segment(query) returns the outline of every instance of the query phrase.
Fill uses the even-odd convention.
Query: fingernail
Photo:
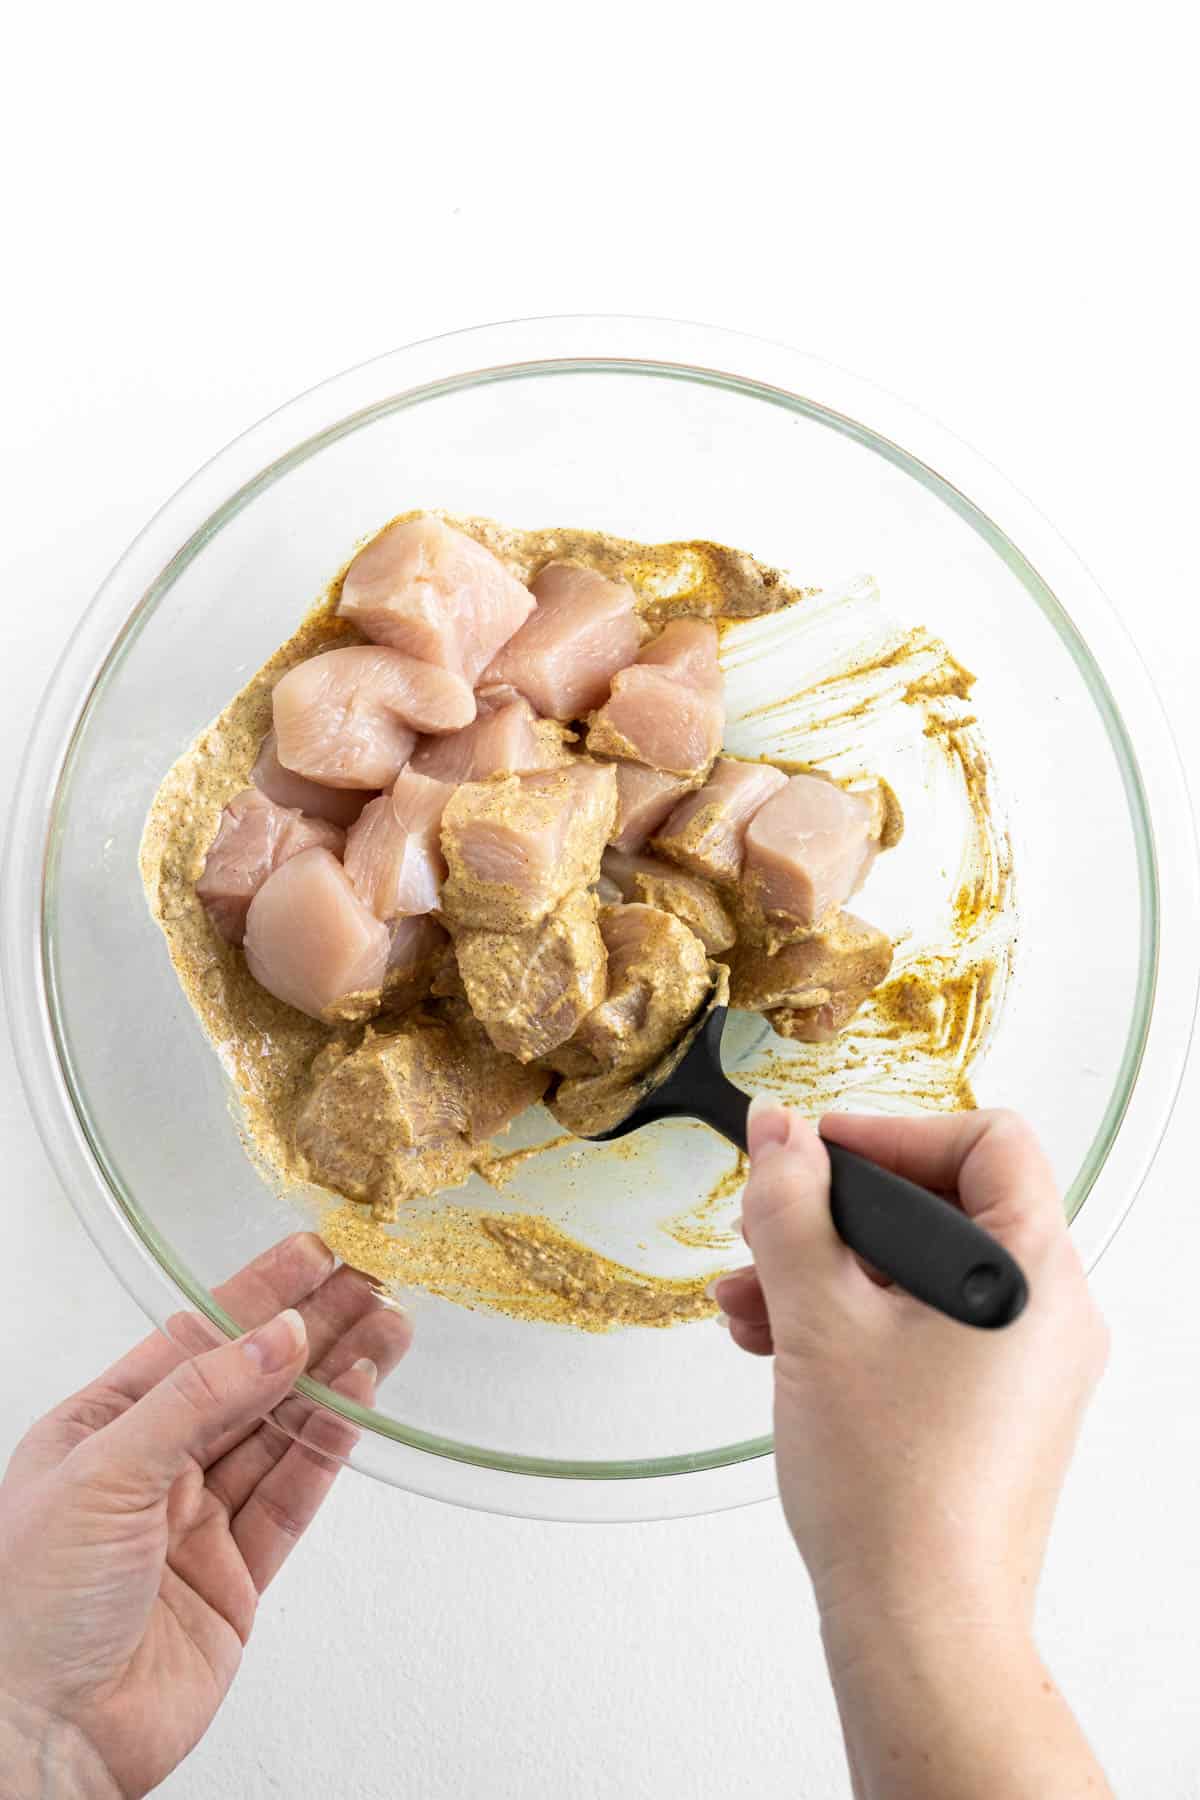
[[[336,1257],[325,1242],[316,1233],[305,1233],[303,1239],[305,1257],[311,1262],[315,1269],[320,1269],[327,1273],[332,1272],[336,1262]]]
[[[728,1330],[730,1322],[726,1314],[722,1312],[718,1312],[715,1322],[723,1329]]]
[[[717,1290],[724,1277],[720,1276],[713,1278],[706,1286],[704,1290],[705,1297],[717,1302]]]
[[[781,1145],[787,1142],[790,1130],[790,1116],[786,1109],[772,1097],[759,1094],[752,1099],[747,1120],[747,1142],[749,1152],[752,1158],[771,1145]]]
[[[245,1353],[262,1373],[276,1373],[294,1361],[307,1344],[306,1328],[302,1316],[294,1309],[287,1309],[243,1339],[242,1346]]]
[[[363,1357],[356,1360],[352,1365],[352,1371],[364,1373],[373,1385],[378,1379],[379,1371],[376,1363],[368,1357]]]

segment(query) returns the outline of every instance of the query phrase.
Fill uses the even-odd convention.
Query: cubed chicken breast
[[[526,697],[541,715],[569,722],[599,707],[608,697],[613,676],[636,658],[642,638],[633,590],[625,582],[610,580],[583,566],[554,562],[543,569],[530,585],[537,609],[488,666],[480,685],[508,684]]]
[[[735,921],[713,887],[673,865],[650,857],[627,855],[610,848],[601,861],[602,878],[612,883],[625,902],[640,902],[672,914],[700,939],[710,956],[719,956],[733,945],[737,935]]]
[[[640,1097],[637,1087],[682,1038],[713,994],[713,974],[701,944],[678,920],[656,908],[636,904],[603,909],[602,921],[605,943],[611,946],[607,998],[585,1022],[575,1040],[558,1053],[559,1065],[568,1071],[548,1105],[552,1114],[565,1128],[584,1136],[609,1129],[627,1114]]]
[[[592,717],[586,745],[592,754],[636,762],[680,777],[697,779],[705,777],[720,747],[726,721],[714,626],[708,621],[677,620],[639,654],[638,661],[614,675],[610,698]]]
[[[772,765],[719,758],[705,786],[681,801],[653,838],[652,849],[697,876],[719,884],[735,883],[742,870],[746,826],[768,799],[787,785],[787,776]]]
[[[458,967],[470,1008],[496,1047],[527,1064],[566,1041],[604,997],[606,956],[597,921],[598,908],[594,895],[577,889],[534,928],[510,933],[482,930],[462,930],[454,934]]]
[[[552,1077],[549,1069],[523,1062],[496,1048],[484,1028],[465,1004],[448,1004],[442,1009],[462,1048],[468,1067],[467,1101],[469,1112],[469,1135],[476,1141],[487,1140],[505,1131],[520,1114],[541,1099]]]
[[[404,1012],[422,1000],[429,994],[444,957],[449,951],[449,937],[443,927],[428,914],[396,918],[389,926],[390,944],[382,991],[382,1007],[389,1015]]]
[[[892,963],[893,946],[886,934],[849,913],[839,913],[820,931],[798,942],[783,945],[774,953],[742,942],[730,960],[732,1006],[765,1013],[779,1033],[813,1042],[829,1041],[853,1015],[871,992],[887,978]]]
[[[608,961],[605,999],[586,1018],[565,1050],[549,1057],[550,1064],[576,1075],[619,1069],[632,1075],[657,1062],[680,1036],[708,996],[712,985],[707,956],[702,942],[675,917],[655,907],[636,903],[602,907],[599,922]]]
[[[455,733],[420,740],[410,762],[416,772],[453,784],[480,781],[497,774],[519,774],[563,765],[571,756],[564,739],[571,736],[553,721],[539,719],[526,699],[520,698],[500,708],[480,715],[474,723]]]
[[[535,608],[533,596],[490,551],[465,534],[429,514],[388,525],[351,563],[344,580],[338,611],[353,622],[368,639],[456,673],[471,687],[502,646],[515,634]]]
[[[322,653],[292,668],[277,684],[272,695],[277,758],[288,770],[330,787],[378,789],[389,786],[410,757],[419,732],[433,733],[459,730],[475,717],[474,695],[459,675],[391,649],[352,645]]]
[[[251,782],[278,805],[300,810],[312,818],[323,819],[346,830],[357,820],[371,795],[369,791],[328,787],[306,779],[283,766],[277,756],[275,731],[271,729],[263,739],[258,758],[251,773]]]
[[[709,620],[685,617],[670,621],[660,634],[641,651],[637,659],[641,665],[655,668],[658,672],[697,690],[719,695],[723,694],[723,677],[718,660],[718,637],[716,626]]]
[[[464,1183],[470,1172],[468,1065],[456,1036],[445,1024],[417,1019],[379,1033],[369,1027],[358,1049],[335,1042],[319,1055],[313,1066],[310,1091],[298,1116],[294,1140],[313,1180],[358,1201],[371,1203],[379,1217],[394,1216],[399,1203]]]
[[[862,885],[879,849],[880,809],[867,798],[846,791],[818,776],[796,775],[758,810],[746,828],[742,891],[745,921],[751,935],[763,937],[770,945],[813,928],[837,910]]]
[[[317,1019],[365,1017],[377,1007],[388,963],[390,937],[388,929],[358,897],[342,865],[329,850],[314,847],[293,856],[268,877],[252,901],[247,915],[244,948],[251,976],[278,999]]]
[[[242,791],[223,809],[218,830],[195,888],[215,929],[230,943],[242,943],[250,903],[272,872],[297,853],[319,846],[340,857],[345,843],[345,832],[325,820],[305,817],[299,811],[277,804],[255,785]]]
[[[694,781],[630,762],[620,762],[615,765],[617,778],[617,814],[612,843],[619,852],[634,853],[642,849],[651,835],[663,825],[683,796],[692,790]]]
[[[370,803],[346,837],[345,869],[360,897],[382,921],[434,911],[446,870],[440,843],[441,818],[454,789],[451,785],[406,768],[401,771],[390,793]]]
[[[442,848],[450,870],[441,895],[442,910],[454,927],[520,932],[539,923],[575,888],[589,886],[598,876],[600,859],[616,814],[616,786],[613,768],[577,757],[565,768],[462,785],[450,800],[442,819]]]

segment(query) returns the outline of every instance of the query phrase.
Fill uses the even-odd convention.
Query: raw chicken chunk
[[[449,1010],[449,1022],[462,1047],[469,1071],[467,1094],[469,1134],[477,1141],[491,1138],[508,1129],[513,1120],[543,1097],[552,1075],[548,1069],[520,1062],[495,1047],[484,1028],[465,1004]]]
[[[688,779],[630,762],[617,763],[617,815],[612,844],[619,851],[629,853],[640,851],[651,835],[665,822],[684,795],[691,791],[693,783]]]
[[[392,1216],[401,1202],[462,1184],[471,1172],[470,1146],[464,1134],[469,1123],[469,1068],[459,1042],[447,1024],[416,1018],[383,1033],[368,1027],[361,1045],[353,1050],[338,1041],[330,1045],[314,1062],[311,1091],[298,1117],[294,1139],[313,1179],[361,1202],[370,1202],[379,1216]]]
[[[371,802],[346,837],[345,868],[359,896],[381,920],[432,912],[436,906],[446,869],[440,846],[440,829],[443,812],[454,790],[449,784],[406,768],[400,772],[390,793]]]
[[[360,815],[370,795],[362,790],[327,787],[306,779],[283,766],[276,753],[276,733],[271,729],[263,739],[258,758],[251,773],[251,782],[279,805],[299,810],[313,818],[326,820],[342,828],[348,828]]]
[[[838,909],[862,884],[879,850],[880,807],[818,776],[796,775],[758,810],[746,829],[742,889],[746,920],[752,935],[764,936],[770,946],[812,928]]]
[[[338,609],[371,640],[452,671],[473,687],[481,673],[534,610],[533,596],[488,549],[427,513],[386,527],[351,563],[344,580]]]
[[[633,590],[623,581],[612,581],[587,568],[567,563],[550,563],[530,584],[537,609],[487,668],[481,685],[508,684],[524,695],[542,715],[568,722],[600,706],[608,697],[613,675],[636,658],[642,638]]]
[[[725,721],[715,627],[707,621],[677,620],[641,652],[636,663],[619,671],[612,681],[611,697],[593,716],[586,744],[591,753],[635,762],[688,779],[706,775],[720,747]]]
[[[711,621],[686,617],[671,621],[655,639],[644,648],[636,660],[643,666],[652,667],[675,680],[702,691],[720,695],[723,691],[723,678],[718,659],[718,637],[716,627]]]
[[[326,820],[309,818],[268,798],[257,786],[242,790],[223,810],[217,834],[210,848],[195,890],[216,930],[230,943],[242,943],[250,903],[272,872],[299,852],[321,846],[336,856],[342,855],[346,833]]]
[[[830,1040],[858,1009],[869,994],[887,978],[892,962],[892,943],[885,933],[848,913],[840,913],[820,932],[795,943],[784,945],[773,954],[752,945],[740,944],[730,963],[732,1006],[764,1012],[779,1033],[817,1043]]]
[[[597,920],[598,907],[594,895],[578,889],[567,896],[553,913],[532,929],[508,933],[469,929],[456,934],[455,945],[459,971],[470,1008],[496,1047],[527,1064],[571,1038],[583,1020],[604,998],[606,955]]]
[[[734,944],[737,935],[734,920],[718,895],[710,885],[670,864],[649,857],[625,855],[610,848],[602,860],[602,877],[612,882],[626,902],[640,902],[672,914],[700,939],[710,956],[718,956]]]
[[[553,721],[538,719],[528,701],[522,698],[478,717],[474,723],[455,733],[419,741],[410,766],[420,773],[454,785],[482,780],[496,774],[519,774],[559,766],[569,759],[562,728]]]
[[[720,884],[735,883],[742,870],[746,827],[765,801],[787,785],[787,775],[770,765],[719,758],[705,786],[682,800],[653,839],[652,849],[699,877]]]
[[[603,933],[610,949],[609,995],[604,1003],[585,1023],[575,1043],[565,1046],[561,1065],[569,1071],[549,1104],[550,1112],[566,1128],[584,1136],[609,1129],[628,1113],[639,1097],[638,1085],[682,1037],[713,994],[713,972],[698,941],[674,918],[652,907],[634,905],[605,909]],[[583,1067],[583,1058],[591,1059],[591,1069]]]
[[[442,846],[450,871],[442,891],[442,909],[453,926],[502,931],[523,931],[542,921],[572,889],[587,886],[597,878],[602,851],[615,819],[616,785],[613,769],[578,757],[561,769],[462,785],[450,800],[442,820]]]
[[[424,998],[429,993],[450,943],[445,929],[428,915],[397,918],[389,927],[390,943],[382,991],[383,1008],[390,1013],[403,1012]]]
[[[315,1018],[360,1017],[376,1009],[386,971],[390,946],[389,930],[358,897],[342,865],[329,850],[315,847],[293,856],[268,877],[248,908],[244,946],[248,969],[257,982],[282,1001]]]
[[[277,757],[287,769],[330,787],[378,789],[390,785],[413,751],[417,733],[459,730],[475,717],[474,695],[458,675],[393,650],[367,646],[351,646],[325,652],[295,666],[277,684],[272,695]]]
[[[704,946],[676,917],[652,906],[635,903],[603,907],[598,920],[608,960],[606,997],[583,1022],[572,1041],[548,1061],[573,1078],[615,1069],[632,1075],[654,1064],[676,1041],[710,993],[711,978]]]

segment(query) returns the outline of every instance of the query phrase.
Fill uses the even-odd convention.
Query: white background
[[[1060,525],[1114,599],[1151,667],[1192,770],[1200,765],[1198,714],[1195,197],[1190,61],[1163,5],[791,8],[785,36],[763,6],[440,9],[441,24],[399,8],[118,4],[26,7],[7,39],[0,150],[6,192],[2,310],[0,766],[9,780],[51,663],[105,571],[154,508],[233,433],[322,376],[407,340],[492,318],[558,311],[632,311],[695,317],[779,338],[852,367],[918,402],[993,458]],[[348,1475],[264,1608],[243,1674],[207,1742],[163,1790],[178,1800],[202,1796],[614,1797],[841,1797],[848,1792],[805,1583],[773,1506],[674,1526],[554,1528],[456,1512]],[[1195,1066],[1167,1142],[1129,1221],[1095,1277],[1116,1347],[1062,1506],[1043,1591],[1042,1643],[1123,1795],[1200,1796],[1200,1379],[1200,1209],[1190,1131],[1200,1100]],[[0,1073],[6,1303],[0,1316],[0,1454],[34,1416],[113,1357],[143,1325],[84,1237],[36,1142],[9,1057]]]

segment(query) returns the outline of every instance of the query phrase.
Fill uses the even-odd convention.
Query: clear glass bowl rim
[[[921,412],[853,375],[783,346],[701,325],[650,319],[583,316],[526,320],[480,327],[407,346],[324,382],[250,428],[203,467],[155,516],[117,564],[90,606],[51,679],[27,751],[10,823],[6,868],[4,978],[18,1062],[33,1115],[55,1169],[92,1239],[138,1304],[162,1328],[185,1301],[232,1335],[238,1328],[174,1256],[111,1169],[80,1101],[54,1002],[50,907],[57,813],[82,725],[94,697],[179,571],[253,495],[324,444],[388,411],[423,403],[464,386],[604,368],[730,387],[803,414],[856,438],[932,489],[982,535],[1013,571],[1062,637],[1104,719],[1124,780],[1138,854],[1143,907],[1138,992],[1120,1073],[1095,1139],[1067,1197],[1075,1236],[1090,1266],[1111,1240],[1153,1160],[1182,1077],[1195,1009],[1197,968],[1187,952],[1187,931],[1200,918],[1194,826],[1178,754],[1150,680],[1106,598],[1048,522],[982,458]],[[380,1413],[356,1407],[306,1379],[299,1386],[312,1400],[335,1407],[362,1429],[351,1463],[415,1491],[492,1510],[556,1518],[642,1518],[708,1511],[765,1497],[774,1488],[767,1437],[688,1457],[628,1463],[572,1463],[503,1455],[408,1430]],[[1103,1170],[1110,1194],[1102,1207],[1094,1194]]]

